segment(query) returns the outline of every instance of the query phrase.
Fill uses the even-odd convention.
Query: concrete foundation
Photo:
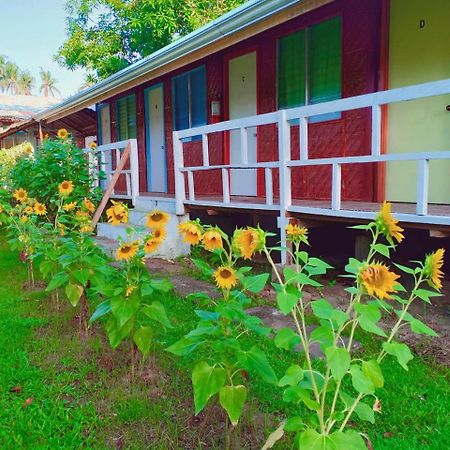
[[[119,240],[130,241],[144,238],[151,230],[145,226],[146,218],[146,214],[155,209],[163,211],[170,215],[170,220],[166,227],[167,236],[165,240],[159,248],[157,252],[151,254],[149,257],[157,257],[167,259],[173,259],[180,256],[184,256],[190,254],[190,246],[183,242],[182,237],[178,232],[178,225],[182,222],[189,220],[189,215],[179,216],[175,214],[175,201],[172,199],[167,199],[163,198],[159,199],[143,197],[139,197],[136,203],[136,207],[129,210],[129,223],[115,226],[108,223],[99,223],[97,226],[97,233],[98,237],[113,240],[119,245]],[[128,236],[127,231],[128,227],[133,230]]]

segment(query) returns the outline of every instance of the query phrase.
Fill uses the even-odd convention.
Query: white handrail
[[[94,172],[95,186],[101,186],[103,190],[107,189],[116,170],[113,166],[113,159],[112,155],[115,154],[116,159],[115,164],[117,165],[124,150],[129,143],[131,148],[129,160],[130,164],[129,169],[122,169],[119,173],[125,177],[126,193],[117,193],[113,190],[110,198],[129,199],[133,205],[135,205],[139,192],[139,177],[138,154],[137,139],[130,139],[102,145],[93,148],[87,148],[83,151],[89,154],[91,165],[91,171],[94,166],[98,169]],[[106,176],[105,183],[100,183],[98,175],[98,171],[103,171]]]

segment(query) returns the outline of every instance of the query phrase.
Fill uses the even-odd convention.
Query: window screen
[[[128,96],[121,99],[116,102],[116,106],[118,139],[123,140],[136,138],[137,134],[136,111],[136,99],[135,94]]]

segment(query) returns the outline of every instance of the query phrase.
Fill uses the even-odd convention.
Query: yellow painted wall
[[[393,88],[450,78],[450,0],[391,0],[389,50],[389,88]],[[450,150],[450,112],[446,112],[446,106],[450,104],[450,94],[417,101],[403,103],[389,106],[388,117],[387,152],[391,153]],[[386,171],[386,199],[393,201],[416,201],[417,164],[408,162],[388,163]],[[430,184],[429,201],[433,203],[450,203],[450,161],[430,163]],[[425,27],[419,28],[420,20],[425,20]]]

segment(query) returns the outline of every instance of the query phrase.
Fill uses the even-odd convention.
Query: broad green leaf
[[[171,291],[173,287],[171,282],[167,279],[150,279],[149,284],[153,289],[157,291],[166,293]]]
[[[375,388],[382,388],[384,385],[384,378],[380,366],[376,360],[372,359],[372,360],[362,362],[362,371],[372,382]]]
[[[409,348],[406,344],[394,342],[386,343],[385,341],[382,345],[385,352],[391,355],[396,357],[400,365],[406,370],[408,370],[407,363],[414,358]]]
[[[332,346],[334,341],[334,337],[333,332],[330,326],[327,324],[318,327],[313,330],[310,335],[310,341],[319,343],[323,352],[328,347]]]
[[[219,401],[221,405],[226,411],[231,422],[233,426],[236,426],[242,413],[243,407],[246,399],[247,393],[245,386],[241,385],[235,386],[225,386],[220,388],[219,395]]]
[[[142,353],[144,357],[148,355],[151,347],[153,332],[152,327],[146,326],[138,329],[134,334],[133,339],[140,352]]]
[[[69,279],[68,275],[64,272],[60,272],[56,274],[55,274],[51,280],[50,281],[46,289],[47,292],[56,289],[69,281]]]
[[[277,347],[287,350],[292,350],[297,344],[301,342],[301,337],[290,328],[282,328],[276,334],[274,342]]]
[[[368,405],[367,404],[360,401],[355,408],[355,414],[362,420],[367,421],[373,424],[375,423],[375,417],[374,413],[373,408]]]
[[[77,305],[84,291],[84,289],[82,286],[75,284],[70,283],[66,285],[65,289],[65,293],[68,299],[73,306]]]
[[[390,257],[390,251],[389,247],[383,244],[379,243],[372,245],[372,249],[376,252],[388,258]]]
[[[224,368],[211,366],[206,361],[202,361],[197,363],[192,372],[192,381],[194,393],[195,414],[197,414],[204,409],[209,399],[218,392],[225,383],[226,379],[226,372]]]
[[[207,320],[216,320],[220,318],[220,313],[211,311],[199,310],[194,310],[195,314],[202,319]]]
[[[124,339],[128,337],[132,330],[134,325],[134,317],[127,322],[121,327],[119,327],[117,321],[112,315],[107,322],[106,327],[108,337],[110,344],[113,349],[117,348],[122,341]]]
[[[244,289],[253,293],[257,293],[261,292],[264,288],[266,284],[270,274],[264,273],[266,274],[261,274],[253,276],[249,276],[241,278],[241,283]]]
[[[333,433],[329,436],[334,447],[330,447],[330,449],[337,450],[367,450],[364,440],[358,432],[354,430],[346,430],[345,432],[337,431]]]
[[[424,289],[417,289],[412,291],[414,295],[429,304],[431,304],[431,302],[430,298],[439,296],[443,295],[437,292]]]
[[[131,296],[127,298],[119,296],[112,299],[111,302],[111,307],[112,313],[116,319],[118,323],[119,328],[123,326],[131,317],[133,317],[138,310],[140,305],[140,299],[137,297]]]
[[[338,450],[336,446],[332,440],[332,435],[323,435],[319,434],[316,430],[309,428],[300,434],[299,444],[300,450]]]
[[[111,309],[110,300],[106,300],[98,305],[96,309],[91,317],[89,321],[91,323],[95,321],[101,317],[111,312]]]
[[[424,334],[432,336],[437,337],[438,335],[435,331],[419,320],[414,318],[410,323],[410,327],[413,332],[419,334]]]
[[[290,386],[294,386],[298,384],[304,377],[304,372],[302,368],[301,370],[301,367],[297,365],[291,365],[286,371],[284,376],[279,380],[278,386],[282,387],[288,385]]]
[[[258,373],[259,376],[267,382],[274,385],[277,385],[278,381],[277,377],[267,358],[266,354],[256,346],[254,346],[248,351],[241,351],[238,355],[239,360],[243,367],[248,370],[253,370]]]
[[[306,263],[308,260],[308,253],[305,251],[298,251],[300,252],[295,252],[295,255],[301,262]]]
[[[322,267],[326,269],[332,269],[333,267],[324,261],[318,258],[314,257],[310,257],[308,260],[308,265],[318,267]]]
[[[293,294],[281,292],[280,291],[277,295],[277,304],[280,310],[286,315],[290,313],[299,300],[297,296]]]
[[[295,416],[290,418],[286,421],[286,422],[284,426],[284,430],[288,432],[296,432],[304,428],[304,424],[301,416]]]
[[[200,345],[204,343],[205,341],[199,337],[184,337],[179,340],[172,345],[167,348],[166,350],[178,356],[183,356],[188,354],[192,352],[196,348]]]
[[[358,393],[365,394],[373,394],[375,390],[374,385],[370,378],[367,377],[358,366],[354,365],[349,369],[352,377],[352,382],[353,386]]]
[[[395,266],[402,271],[411,275],[414,275],[415,271],[414,269],[407,267],[397,263],[394,263]]]
[[[325,299],[322,299],[314,301],[310,302],[314,315],[319,318],[328,320],[332,318],[333,313],[334,309],[332,305]]]
[[[213,324],[212,322],[204,320],[202,320],[198,322],[197,327],[186,335],[187,336],[189,337],[194,336],[211,335],[216,333],[219,328],[218,326]]]
[[[290,386],[284,390],[283,395],[283,401],[290,403],[298,403],[303,402],[310,410],[315,411],[320,410],[320,404],[315,401],[312,397],[312,392],[309,391],[299,386]]]
[[[90,276],[90,270],[86,268],[82,268],[84,269],[75,270],[72,274],[75,279],[83,286],[86,286]]]
[[[384,337],[386,336],[385,332],[376,324],[381,318],[381,314],[379,309],[379,305],[374,303],[370,304],[361,304],[357,303],[355,306],[355,311],[359,313],[358,322],[362,329],[368,332]]]
[[[350,367],[351,358],[349,352],[344,348],[328,347],[325,352],[327,362],[331,370],[332,374],[336,381],[340,381],[345,375],[348,371]]]
[[[144,306],[141,312],[151,319],[159,322],[163,325],[168,328],[173,328],[173,327],[168,317],[165,309],[163,304],[155,300],[152,304]]]

